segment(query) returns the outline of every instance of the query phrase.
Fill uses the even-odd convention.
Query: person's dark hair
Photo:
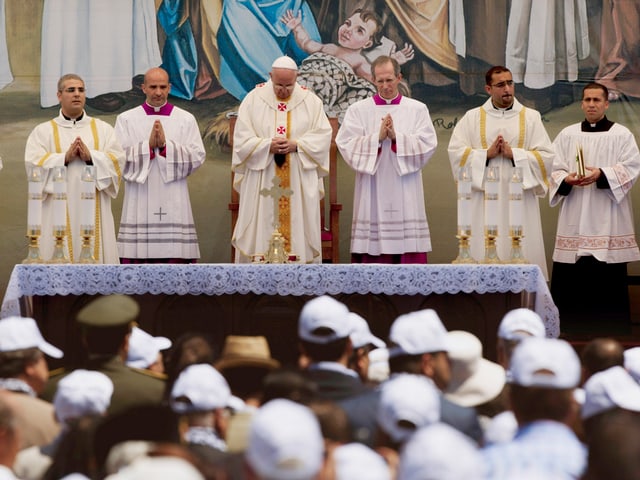
[[[216,358],[215,351],[213,343],[208,335],[200,332],[191,331],[183,334],[174,341],[172,346],[166,354],[165,359],[165,368],[167,376],[167,380],[165,386],[165,398],[169,399],[173,385],[184,368],[190,365],[203,363],[213,365]]]
[[[132,328],[130,324],[125,325],[105,327],[83,327],[83,335],[86,345],[88,353],[92,355],[114,355],[118,354],[127,334],[129,334]]]
[[[396,373],[401,373],[422,374],[422,354],[410,355],[403,355],[391,356],[388,361],[389,365],[389,371],[391,374]]]
[[[281,398],[301,403],[308,402],[317,396],[318,387],[314,382],[304,377],[300,371],[289,368],[280,368],[270,372],[265,376],[263,384],[263,404],[269,401],[277,398]]]
[[[265,367],[245,366],[226,367],[221,373],[226,380],[231,390],[232,394],[242,399],[246,399],[251,397],[256,398],[261,398],[264,379],[271,369]]]
[[[542,420],[552,420],[560,422],[565,422],[568,418],[573,406],[573,389],[557,389],[537,387],[526,387],[511,383],[510,390],[511,405],[519,424],[525,424],[533,421]]]
[[[69,428],[62,437],[55,452],[50,466],[43,476],[43,480],[57,480],[66,476],[72,473],[79,473],[84,475],[89,478],[97,478],[94,449],[94,444],[96,427],[103,417],[96,415],[88,415],[71,420],[68,424]]]
[[[349,341],[349,337],[345,337],[322,344],[315,343],[303,340],[299,341],[304,352],[310,358],[312,362],[331,361],[338,361],[344,354]],[[324,327],[321,327],[313,331],[314,336],[323,334],[320,330],[330,330],[327,333],[333,334],[333,331]]]
[[[102,471],[111,448],[118,443],[132,440],[154,442],[180,443],[179,417],[167,406],[150,404],[131,407],[124,411],[103,418],[97,427],[95,433],[95,456],[98,468]]]
[[[23,373],[26,367],[40,360],[43,355],[43,353],[36,347],[19,350],[0,352],[0,378],[14,378]]]
[[[350,15],[359,14],[361,20],[366,23],[371,20],[373,20],[376,26],[374,31],[371,36],[372,45],[363,50],[370,50],[375,48],[381,44],[382,31],[383,25],[382,21],[379,15],[374,11],[361,8],[358,8]]]
[[[596,89],[601,90],[604,94],[605,101],[606,100],[608,100],[609,96],[609,92],[608,88],[604,85],[600,83],[594,82],[589,82],[583,89],[582,94],[582,98],[584,98],[585,91],[589,89]]]
[[[490,86],[492,82],[492,78],[494,74],[498,74],[502,73],[507,72],[511,73],[511,71],[507,68],[503,66],[493,66],[486,72],[485,77],[485,85]]]
[[[587,378],[594,374],[608,369],[614,366],[624,366],[624,348],[621,343],[614,339],[610,338],[596,338],[587,343],[583,348],[581,352],[581,362],[587,374]]]
[[[394,73],[396,76],[400,75],[401,71],[399,63],[393,58],[385,55],[381,55],[374,60],[371,64],[371,74],[375,81],[375,69],[376,67],[390,63],[392,64],[394,69]]]
[[[607,416],[607,421],[599,423],[588,439],[588,462],[587,473],[583,478],[591,480],[636,480],[640,471],[640,442],[638,442],[638,433],[640,429],[640,414],[633,412],[618,410],[615,414]]]
[[[336,403],[330,400],[316,398],[303,403],[310,408],[315,415],[319,422],[323,438],[343,444],[350,443],[352,440],[351,429],[346,412]]]

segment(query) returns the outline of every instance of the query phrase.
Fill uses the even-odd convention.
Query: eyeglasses
[[[503,88],[506,86],[512,86],[514,85],[514,81],[513,80],[509,80],[507,81],[503,81],[496,84],[492,84],[491,87],[502,88]]]

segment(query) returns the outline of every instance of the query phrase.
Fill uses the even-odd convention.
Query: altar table
[[[254,264],[128,265],[58,265],[34,264],[14,266],[2,305],[0,316],[21,315],[35,317],[46,339],[66,351],[65,362],[72,362],[78,358],[79,334],[74,318],[77,311],[95,296],[115,293],[132,295],[141,305],[140,326],[151,333],[175,338],[190,329],[209,333],[218,349],[228,334],[265,335],[269,341],[273,356],[288,364],[294,362],[297,354],[297,317],[307,299],[324,294],[332,295],[368,320],[375,335],[385,338],[392,322],[398,315],[422,308],[435,308],[448,330],[461,329],[471,331],[482,340],[486,358],[495,358],[495,340],[498,323],[508,310],[522,306],[535,310],[545,322],[547,337],[559,336],[559,315],[538,265],[456,265],[446,264],[412,265],[351,264],[277,265]]]

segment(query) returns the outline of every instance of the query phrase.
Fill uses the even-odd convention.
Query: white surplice
[[[93,249],[94,256],[99,263],[119,263],[114,223],[111,207],[111,199],[117,197],[124,160],[124,153],[115,135],[113,127],[101,120],[89,117],[86,112],[80,121],[66,120],[61,113],[55,119],[39,124],[30,134],[27,140],[25,152],[25,160],[27,171],[32,164],[42,166],[47,172],[42,209],[42,230],[40,238],[40,249],[43,260],[49,260],[53,252],[53,185],[51,172],[54,167],[64,166],[66,152],[76,137],[80,137],[90,150],[92,162],[96,169],[96,234]],[[68,258],[73,262],[77,262],[82,243],[80,228],[81,176],[85,163],[77,159],[67,165],[67,236],[65,240],[65,248]]]
[[[205,151],[198,126],[194,116],[188,112],[172,105],[166,104],[156,114],[150,106],[139,106],[120,114],[116,121],[116,134],[125,151],[126,161],[123,173],[125,188],[121,221],[118,234],[118,250],[121,258],[164,258],[196,259],[200,257],[199,248],[186,179],[205,161]],[[153,125],[157,119],[162,123],[166,141],[166,151],[150,151],[149,140]]]
[[[150,68],[159,66],[162,62],[158,43],[156,13],[154,0],[110,0],[106,1],[84,0],[45,0],[42,15],[42,39],[40,95],[42,108],[58,104],[56,93],[58,80],[63,74],[72,73],[80,75],[84,80],[88,99],[106,93],[129,91],[132,87],[132,78],[136,75],[143,74]]]
[[[329,173],[329,153],[332,129],[323,109],[322,101],[313,93],[297,84],[288,101],[278,100],[274,94],[273,83],[269,81],[254,88],[243,100],[239,108],[233,144],[232,168],[235,174],[234,187],[240,194],[239,215],[232,237],[232,243],[236,250],[236,262],[249,262],[253,254],[266,252],[274,229],[274,200],[259,193],[274,187],[273,180],[276,175],[281,179],[281,187],[290,188],[292,195],[279,203],[279,218],[289,218],[288,222],[280,223],[280,231],[287,240],[290,252],[298,255],[301,263],[321,263],[320,200],[324,194],[323,177]],[[297,152],[290,153],[282,170],[276,167],[273,155],[269,151],[273,136],[284,136],[297,142]]]
[[[452,134],[448,149],[454,179],[458,178],[461,166],[470,165],[472,173],[472,219],[471,254],[478,262],[485,257],[484,228],[484,179],[487,161],[487,150],[498,135],[502,135],[512,148],[514,161],[500,156],[490,159],[489,166],[500,167],[500,178],[497,249],[500,260],[507,261],[510,257],[511,241],[509,235],[509,183],[514,165],[523,169],[523,196],[524,210],[522,247],[525,258],[530,262],[539,265],[546,279],[548,277],[538,198],[546,196],[553,158],[552,144],[542,122],[539,112],[525,107],[515,99],[512,108],[507,110],[494,108],[490,98],[482,106],[468,111],[457,124]]]
[[[377,105],[372,97],[355,103],[349,107],[336,138],[336,143],[346,163],[356,172],[351,239],[351,252],[375,255],[431,252],[431,242],[425,207],[422,171],[435,151],[437,144],[436,134],[426,105],[411,98],[402,97],[399,104]],[[395,153],[390,139],[383,141],[379,150],[379,135],[381,119],[391,113],[396,134]]]
[[[640,174],[640,153],[633,134],[628,128],[616,123],[606,132],[583,132],[579,123],[565,128],[558,135],[554,141],[556,156],[553,163],[550,206],[561,205],[553,258],[556,262],[575,263],[579,256],[591,255],[601,262],[620,263],[640,260],[640,253],[635,237],[632,208],[631,189]],[[559,195],[558,190],[564,178],[570,173],[576,171],[576,152],[578,146],[582,147],[585,166],[600,167],[608,182],[611,189],[600,189],[594,184],[582,187],[573,186],[568,196]]]

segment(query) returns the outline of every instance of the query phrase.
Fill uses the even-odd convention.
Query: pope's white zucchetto
[[[281,69],[285,69],[297,71],[298,67],[295,61],[291,57],[285,56],[281,56],[276,59],[272,64],[272,69],[277,68]]]

